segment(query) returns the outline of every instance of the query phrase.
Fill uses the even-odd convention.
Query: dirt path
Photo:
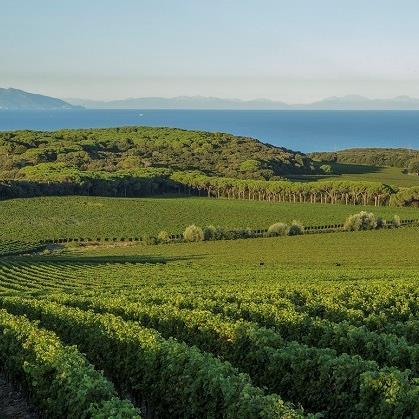
[[[0,372],[0,419],[39,419],[39,417],[31,406],[30,404],[22,393],[14,388],[6,379],[4,375]]]

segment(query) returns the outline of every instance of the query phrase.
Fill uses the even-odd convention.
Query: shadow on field
[[[164,264],[177,261],[188,261],[202,258],[204,255],[172,256],[148,255],[120,255],[88,256],[74,256],[67,255],[63,256],[41,256],[28,258],[18,257],[10,258],[6,259],[10,262],[40,263],[71,264],[77,266],[83,265],[120,264],[126,263],[135,264]]]
[[[332,165],[334,171],[337,175],[342,174],[361,174],[374,173],[378,173],[382,171],[382,167],[375,166],[371,165],[366,165],[346,163],[342,163],[334,162]]]

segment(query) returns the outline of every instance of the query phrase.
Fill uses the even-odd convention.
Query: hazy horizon
[[[189,95],[167,96],[139,96],[123,97],[108,99],[93,99],[89,97],[75,97],[59,98],[65,100],[73,100],[78,99],[78,100],[111,102],[116,101],[121,101],[133,99],[147,99],[158,98],[165,99],[188,98],[220,99],[223,100],[251,101],[266,100],[270,100],[274,102],[282,102],[289,105],[308,105],[314,102],[333,98],[356,97],[373,100],[387,99],[389,100],[394,99],[398,97],[407,97],[407,95],[401,95],[389,97],[370,97],[354,93],[355,94],[351,94],[340,96],[336,96],[336,95],[324,97],[320,97],[316,100],[308,102],[288,102],[284,100],[279,99],[272,99],[265,97],[242,98],[236,97],[229,97],[197,95]],[[410,99],[419,99],[413,96],[409,96]]]
[[[336,2],[331,0],[261,1],[216,0],[209,2],[157,0],[153,2],[127,0],[121,4],[110,0],[85,2],[75,0],[71,2],[2,0],[3,21],[0,30],[0,45],[3,60],[0,70],[0,84],[55,97],[110,100],[140,97],[213,96],[211,97],[250,99],[263,98],[290,103],[308,103],[332,96],[359,95],[375,98],[388,98],[403,95],[419,97],[419,26],[417,22],[419,3],[412,0],[391,1],[387,0],[373,0],[366,2],[359,0]]]

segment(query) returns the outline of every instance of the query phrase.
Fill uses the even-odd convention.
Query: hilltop
[[[315,169],[311,160],[305,154],[265,144],[255,139],[222,133],[213,133],[169,128],[125,127],[123,128],[65,130],[51,132],[19,131],[0,133],[0,166],[3,170],[0,174],[3,178],[21,179],[27,177],[28,173],[38,169],[64,173],[68,169],[75,169],[92,172],[162,168],[181,171],[198,170],[206,174],[216,176],[229,176],[237,178],[269,179],[293,173],[312,173]]]
[[[10,88],[0,88],[0,110],[58,110],[81,109],[81,106],[72,105],[60,99],[43,95],[30,93],[18,89]]]

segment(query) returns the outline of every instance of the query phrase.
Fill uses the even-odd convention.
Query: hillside
[[[11,179],[25,179],[31,170],[39,172],[52,171],[62,174],[71,169],[93,172],[161,168],[184,171],[191,170],[198,170],[210,175],[229,176],[239,178],[268,179],[293,173],[314,173],[312,161],[304,154],[266,144],[252,138],[235,136],[223,133],[214,133],[167,128],[126,127],[124,128],[66,130],[51,132],[20,131],[0,133],[0,159],[1,177]]]
[[[72,105],[60,99],[55,98],[38,94],[29,93],[18,89],[10,88],[0,88],[0,110],[56,110],[63,109],[61,110],[78,109],[82,107],[73,105]]]
[[[380,166],[386,166],[402,168],[407,168],[412,160],[419,160],[419,150],[399,148],[352,148],[334,152],[320,152],[310,153],[309,156],[315,160],[330,161],[341,163],[346,163],[367,165]]]

